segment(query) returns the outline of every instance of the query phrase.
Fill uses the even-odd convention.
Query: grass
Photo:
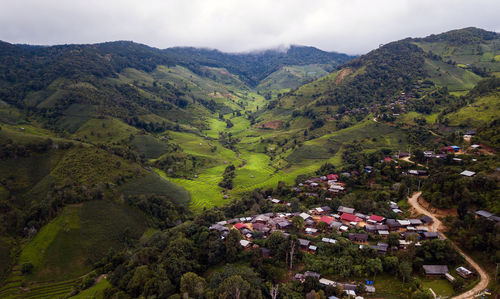
[[[456,112],[445,115],[450,120],[449,124],[453,126],[457,126],[460,124],[466,124],[470,126],[478,127],[484,124],[489,123],[494,120],[498,118],[498,112],[500,109],[500,103],[499,101],[500,93],[495,93],[483,96],[482,96],[471,104],[467,106],[462,108]]]
[[[166,196],[178,204],[187,205],[190,200],[190,195],[186,190],[179,186],[169,181],[164,179],[155,173],[151,173],[139,178],[138,178],[120,187],[120,191],[126,195],[133,195],[137,196],[142,195],[161,195]]]
[[[168,150],[168,145],[167,143],[156,138],[150,135],[138,135],[134,137],[131,143],[134,148],[140,155],[143,155],[147,158],[145,159],[158,158]]]
[[[436,294],[436,295],[445,297],[446,296],[452,296],[454,293],[451,283],[449,282],[444,278],[430,279],[426,278],[422,278],[421,280],[423,288],[426,289],[432,289]]]
[[[138,129],[130,126],[117,119],[111,118],[105,119],[91,119],[81,126],[78,130],[74,135],[88,142],[96,144],[101,143],[110,143],[119,142],[123,140],[128,140],[129,136],[138,132]]]
[[[424,68],[428,73],[430,77],[429,79],[433,81],[437,84],[441,86],[446,86],[451,91],[459,91],[472,89],[481,79],[481,77],[469,71],[464,69],[458,68],[454,66],[443,62],[426,59],[425,61]]]
[[[86,299],[88,298],[99,299],[103,298],[103,293],[106,288],[111,287],[111,285],[107,279],[103,279],[93,286],[81,292],[77,295],[69,298],[78,299]]]
[[[29,281],[58,281],[71,278],[77,278],[91,270],[91,263],[103,257],[111,248],[120,249],[130,242],[139,239],[147,228],[147,219],[138,211],[125,205],[105,200],[86,202],[82,204],[65,207],[60,215],[43,227],[39,233],[23,249],[19,259],[19,265],[30,262],[34,265],[33,273],[25,278]]]

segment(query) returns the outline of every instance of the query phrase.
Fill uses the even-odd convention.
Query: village
[[[422,241],[446,238],[433,229],[433,218],[425,215],[409,218],[402,217],[407,214],[399,207],[397,201],[388,201],[388,206],[396,217],[388,218],[375,214],[364,214],[351,207],[341,205],[334,211],[328,204],[298,212],[272,212],[221,221],[211,225],[210,230],[218,231],[224,241],[232,229],[238,230],[243,238],[240,240],[241,250],[246,251],[256,248],[260,248],[264,257],[270,257],[270,249],[258,245],[255,241],[265,239],[278,230],[286,237],[292,234],[297,235],[300,249],[303,253],[315,255],[321,253],[320,247],[338,243],[340,238],[357,245],[360,250],[373,250],[380,256],[422,246]],[[357,170],[349,172],[334,173],[310,178],[292,187],[293,192],[309,197],[318,198],[321,192],[327,191],[330,196],[323,199],[328,203],[334,197],[346,192],[346,185],[341,179],[361,175]],[[437,277],[445,278],[452,284],[458,275],[463,279],[471,279],[479,276],[464,264],[451,271],[446,264],[421,265],[421,272],[428,278]],[[453,145],[441,147],[438,153],[429,150],[423,152],[424,160],[452,158],[452,162],[461,163],[462,159],[457,155],[468,154],[480,154],[481,145],[473,144],[466,149]],[[360,282],[336,282],[313,271],[293,274],[294,280],[304,283],[309,276],[318,279],[322,286],[340,286],[346,294],[356,296],[356,288]],[[384,163],[394,163],[399,169],[399,161],[413,163],[417,169],[410,169],[400,174],[421,177],[428,177],[428,171],[426,166],[410,160],[410,153],[399,153],[390,157],[386,157],[379,162]],[[474,211],[475,218],[483,218],[495,222],[500,222],[500,217],[484,210]],[[284,205],[290,208],[291,202],[270,196],[266,198],[274,205]],[[374,281],[367,280],[364,284],[364,293],[375,293]],[[476,172],[464,169],[459,175],[466,177],[475,177]],[[364,171],[369,174],[376,170],[373,166],[364,166]],[[474,135],[475,131],[466,131],[466,139]],[[473,157],[470,162],[478,161]]]

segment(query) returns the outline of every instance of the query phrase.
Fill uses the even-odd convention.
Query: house
[[[305,277],[304,274],[298,273],[294,276],[294,280],[303,282],[305,281]]]
[[[249,248],[251,244],[252,243],[246,240],[242,239],[241,241],[240,239],[240,245],[245,248]]]
[[[312,217],[310,216],[312,215],[310,215],[306,213],[301,213],[299,216],[303,218],[303,220],[305,220]]]
[[[258,223],[254,223],[252,226],[253,229],[261,232],[265,234],[268,234],[270,232],[270,228],[265,225],[266,224]]]
[[[214,224],[209,227],[210,230],[216,230],[220,232],[229,231],[229,228],[226,227],[222,225],[218,224]]]
[[[461,148],[461,147],[455,145],[451,145],[453,146],[449,146],[453,149],[454,152],[458,152]]]
[[[388,249],[388,245],[389,244],[380,242],[376,244],[378,245],[370,245],[370,249],[371,248],[375,250],[380,254],[386,254]]]
[[[342,221],[349,222],[358,222],[362,221],[362,219],[352,214],[348,213],[343,213],[340,218]]]
[[[444,276],[447,272],[448,274],[448,267],[445,265],[422,265],[423,269],[426,276]]]
[[[328,181],[329,180],[337,181],[339,177],[339,175],[335,174],[329,174],[327,177]]]
[[[481,148],[481,145],[475,144],[474,144],[470,146],[472,149],[477,149]]]
[[[253,220],[253,222],[265,224],[269,221],[270,217],[265,215],[260,215],[256,216]]]
[[[375,223],[379,222],[383,222],[385,219],[384,217],[376,215],[372,215],[367,219],[374,221],[375,221]]]
[[[319,283],[325,286],[336,286],[336,283],[333,281],[323,278],[322,277],[319,281]]]
[[[329,225],[336,220],[335,219],[335,218],[328,216],[322,216],[319,221],[326,223],[328,225]]]
[[[426,158],[430,158],[434,157],[434,153],[435,155],[434,151],[424,151],[423,153]]]
[[[465,133],[465,135],[471,135],[472,136],[476,134],[476,131],[471,129],[472,130],[467,130]]]
[[[338,213],[345,213],[354,214],[355,210],[356,209],[340,206],[339,207],[337,210]]]
[[[302,239],[298,239],[301,247],[306,248],[308,248],[310,244],[310,241],[308,240]]]
[[[387,230],[379,230],[378,233],[379,235],[385,238],[389,235],[389,231]]]
[[[410,225],[415,226],[419,226],[423,224],[421,220],[419,219],[409,219],[410,223]]]
[[[419,219],[423,222],[422,223],[427,225],[428,224],[432,223],[433,221],[433,219],[429,216],[426,215],[422,217]]]
[[[410,170],[409,169],[408,174],[418,176],[424,176],[428,174],[426,170]]]
[[[357,242],[367,242],[368,238],[368,234],[356,233],[350,233],[348,234],[348,238],[350,241]]]
[[[320,279],[321,275],[322,274],[310,271],[305,271],[304,275],[307,279],[307,277],[312,277],[318,279]]]
[[[330,223],[329,227],[332,229],[334,228],[338,230],[342,227],[342,223],[340,222],[334,221]]]
[[[387,219],[385,222],[385,224],[389,227],[389,231],[398,231],[401,227],[401,225],[397,220],[393,219]]]
[[[472,171],[465,170],[459,174],[467,177],[472,177],[476,175],[476,173]]]
[[[466,268],[462,266],[456,269],[457,274],[464,278],[469,278],[474,274],[471,271]]]
[[[306,234],[314,234],[318,232],[318,229],[313,228],[309,228],[309,227],[305,229]]]
[[[436,239],[440,238],[440,234],[436,232],[423,232],[422,234],[425,239]]]
[[[236,223],[234,226],[234,228],[238,229],[236,230],[240,230],[247,227],[246,226],[244,223],[238,222],[240,223]]]
[[[327,238],[323,237],[322,240],[322,242],[326,243],[335,244],[337,241],[335,239]]]
[[[386,163],[388,163],[392,162],[392,158],[388,157],[386,157],[382,160]]]
[[[362,220],[366,220],[368,217],[367,215],[360,213],[355,213],[355,217],[356,216],[362,219]]]
[[[311,245],[310,245],[308,249],[310,250],[308,251],[315,252],[317,251],[317,246]]]
[[[450,282],[454,282],[456,280],[455,277],[454,278],[451,274],[447,273],[443,275],[445,276],[445,278]]]
[[[323,213],[329,213],[333,210],[331,208],[327,206],[324,206],[320,208],[325,212]]]
[[[406,227],[411,225],[410,221],[408,220],[397,220],[397,221],[400,225],[402,227]]]
[[[286,221],[282,221],[278,223],[277,226],[280,229],[286,229],[291,227],[293,225],[290,222]]]
[[[305,221],[305,225],[310,227],[314,227],[316,224],[316,222],[312,219],[308,219]]]
[[[473,213],[475,214],[482,217],[488,218],[492,216],[493,216],[493,214],[487,211],[483,210],[479,210]]]

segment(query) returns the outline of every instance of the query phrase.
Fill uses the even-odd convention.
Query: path
[[[399,159],[410,163],[415,164],[421,167],[425,167],[426,168],[426,166],[423,166],[425,165],[419,163],[415,163],[415,162],[410,160],[410,156],[406,156],[408,157],[399,158]]]
[[[490,281],[490,278],[486,271],[479,266],[472,258],[467,255],[457,246],[453,243],[452,243],[456,249],[465,259],[476,271],[480,276],[480,281],[475,287],[468,291],[464,293],[450,299],[461,299],[474,298],[474,295],[485,289],[488,285]],[[418,213],[426,215],[433,219],[433,223],[430,229],[434,232],[440,232],[443,237],[446,238],[444,234],[444,227],[441,222],[436,216],[436,215],[428,211],[424,208],[418,203],[418,199],[422,192],[415,192],[408,200],[409,203]]]

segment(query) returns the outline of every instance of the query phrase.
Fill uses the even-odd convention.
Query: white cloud
[[[465,1],[461,0],[378,0],[247,0],[148,0],[144,1],[134,0],[16,0],[4,1],[0,13],[0,39],[8,42],[38,44],[89,43],[116,40],[132,40],[161,48],[176,46],[210,47],[228,51],[244,51],[293,44],[311,45],[326,50],[345,52],[353,54],[366,52],[383,43],[411,36],[424,36],[453,29],[474,26],[490,30],[500,30],[500,20],[498,16],[500,1],[494,0]]]

